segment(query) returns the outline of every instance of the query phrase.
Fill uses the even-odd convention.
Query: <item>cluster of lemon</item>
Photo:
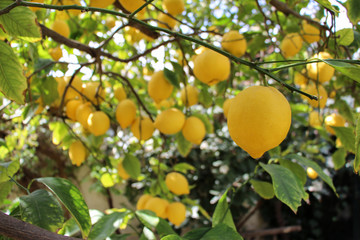
[[[186,218],[186,206],[182,202],[178,201],[174,201],[170,203],[167,199],[165,199],[147,194],[143,194],[137,202],[136,207],[137,210],[142,210],[144,209],[153,211],[157,216],[162,218],[167,219],[172,223],[177,226],[181,225]],[[173,193],[178,196],[190,193],[189,186],[187,179],[181,174],[177,172],[172,172],[167,174],[165,179],[165,183],[169,191]]]

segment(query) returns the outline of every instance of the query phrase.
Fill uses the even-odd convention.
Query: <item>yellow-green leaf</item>
[[[274,197],[274,193],[273,186],[271,183],[263,181],[255,180],[254,179],[250,181],[256,193],[258,193],[262,198],[266,199],[270,199]]]

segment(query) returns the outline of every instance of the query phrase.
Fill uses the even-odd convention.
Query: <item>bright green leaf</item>
[[[24,104],[24,100],[23,91],[27,88],[27,84],[26,79],[22,72],[23,70],[17,58],[12,49],[9,45],[2,41],[0,41],[0,90],[8,99],[13,100],[20,104]]]
[[[141,166],[140,162],[138,158],[130,154],[126,154],[126,155],[122,163],[125,170],[130,176],[131,178],[136,179],[137,179],[141,172]]]
[[[269,173],[272,179],[275,195],[278,199],[287,205],[296,213],[298,208],[301,204],[302,199],[307,199],[308,195],[305,191],[299,178],[296,177],[289,169],[279,165],[271,164],[266,164],[260,163],[261,167],[267,172]]]
[[[347,13],[349,20],[353,23],[351,24],[356,25],[360,20],[360,6],[358,0],[347,0],[345,4],[345,6],[347,9]]]
[[[54,233],[58,229],[62,227],[64,220],[64,214],[61,206],[55,197],[49,192],[42,189],[40,189],[33,192],[29,195],[27,195],[20,197],[20,203],[21,217],[23,221],[28,222],[32,224],[48,230]]]
[[[262,198],[267,199],[271,199],[275,196],[273,186],[271,183],[263,181],[256,180],[252,179],[250,182],[252,185],[256,193],[258,193]]]
[[[341,168],[345,165],[346,152],[344,148],[339,148],[334,152],[332,156],[332,160],[334,164],[334,169],[337,170]]]
[[[174,171],[181,172],[185,174],[189,171],[193,171],[196,170],[195,167],[187,163],[183,162],[181,163],[175,164],[173,167],[173,169]]]
[[[157,217],[155,213],[149,210],[139,210],[135,212],[135,213],[138,218],[146,227],[150,228],[154,228],[158,225],[160,221],[159,217]]]
[[[211,230],[211,228],[207,227],[204,227],[200,228],[194,229],[186,233],[183,237],[183,239],[190,240],[197,240],[202,238],[207,232]]]
[[[225,224],[218,224],[204,235],[200,240],[215,240],[224,239],[239,240],[243,240],[243,239],[239,233],[237,231]]]
[[[360,114],[358,114],[358,116],[356,124],[356,129],[355,150],[355,154],[354,167],[354,171],[357,173],[360,169]]]
[[[184,239],[179,236],[175,234],[170,234],[172,235],[168,235],[160,239],[163,240],[182,240]]]
[[[304,168],[298,164],[287,159],[280,159],[280,165],[281,165],[287,168],[293,172],[300,180],[302,182],[303,186],[306,184],[307,179],[307,175]]]
[[[15,160],[16,161],[4,162],[0,162],[0,183],[2,182],[6,182],[10,180],[9,176],[10,177],[14,177],[12,176],[19,170],[20,166],[20,165],[19,161]]]
[[[324,62],[335,68],[335,69],[348,77],[360,83],[360,66],[358,65],[348,63],[334,60],[321,60]]]
[[[355,153],[355,140],[354,129],[350,127],[333,127],[331,128],[335,131],[335,135],[339,138],[342,145],[345,149],[354,153]]]
[[[170,226],[169,222],[161,218],[158,219],[160,220],[156,227],[156,229],[157,233],[161,236],[160,237],[172,234],[176,234],[172,227]]]
[[[335,102],[336,109],[337,108],[339,111],[340,115],[344,117],[348,122],[353,123],[355,122],[354,116],[352,110],[352,109],[349,105],[345,100],[340,99]]]
[[[13,184],[13,182],[9,181],[5,182],[0,182],[0,207],[2,203],[7,197],[11,191]]]
[[[65,136],[66,137],[68,134],[69,136],[68,129],[67,125],[63,122],[51,122],[50,124],[49,122],[49,127],[52,132],[52,140],[55,145],[57,145],[61,143]]]
[[[51,177],[47,177],[43,178],[39,178],[35,180],[42,183],[54,193],[75,219],[81,230],[83,238],[87,237],[90,231],[91,227],[91,221],[88,207],[79,189],[68,180],[67,179]]]
[[[88,239],[91,240],[101,240],[105,239],[115,232],[119,227],[123,219],[128,213],[129,212],[114,212],[110,214],[103,216],[93,227],[89,235]]]
[[[185,157],[190,153],[192,147],[192,143],[186,140],[183,135],[182,132],[178,132],[180,133],[176,134],[176,138],[175,140],[177,145],[177,149],[182,156]]]
[[[174,87],[179,88],[180,88],[179,80],[177,74],[174,72],[166,68],[164,68],[164,73],[165,77]]]
[[[225,224],[235,230],[236,230],[235,223],[234,225],[233,219],[229,206],[227,202],[227,194],[228,190],[225,191],[225,192],[219,200],[216,206],[212,219],[212,227],[215,227],[220,224]]]
[[[345,28],[347,29],[342,29],[336,32],[336,37],[338,38],[337,40],[337,44],[341,45],[348,46],[354,41],[354,33],[353,29],[349,28]]]
[[[43,101],[45,105],[50,105],[59,97],[57,89],[57,85],[58,85],[57,81],[53,78],[47,78],[43,81],[42,86],[41,88],[40,88]]]
[[[64,235],[67,236],[72,236],[81,231],[75,219],[73,218],[71,218],[65,222],[62,227],[58,232],[58,234]]]
[[[335,8],[331,4],[328,0],[314,0],[317,2],[325,8],[335,13],[336,13],[340,12]]]

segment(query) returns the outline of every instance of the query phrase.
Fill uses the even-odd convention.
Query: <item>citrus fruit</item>
[[[109,118],[104,112],[100,111],[95,111],[90,114],[87,121],[88,125],[88,129],[93,135],[98,136],[105,134],[110,127],[110,120]]]
[[[126,180],[130,178],[130,176],[126,171],[123,166],[122,162],[121,161],[118,165],[117,169],[118,173],[119,176],[124,180]]]
[[[126,128],[132,124],[135,120],[136,116],[136,107],[135,103],[131,100],[129,99],[125,99],[119,103],[116,109],[116,119],[119,124],[120,124],[121,128],[125,129]]]
[[[303,86],[307,84],[308,82],[308,78],[304,75],[306,71],[302,71],[301,73],[299,72],[295,72],[294,77],[294,82],[296,85]]]
[[[170,222],[177,226],[181,225],[181,224],[186,218],[186,208],[184,204],[180,202],[174,202],[169,204],[166,211],[167,213],[167,217]]]
[[[306,22],[308,21],[304,20],[302,22],[302,30],[301,32],[302,36],[306,42],[311,43],[316,42],[320,40],[320,30],[314,26]]]
[[[197,88],[191,85],[187,85],[186,87],[181,90],[181,101],[188,107],[192,106],[198,103],[198,97],[199,93]]]
[[[230,73],[230,62],[228,58],[224,56],[219,53],[209,49],[207,49],[194,58],[194,66],[193,70],[196,78],[202,82],[211,86],[221,81],[225,80],[229,77]]]
[[[189,194],[190,193],[189,186],[188,182],[184,175],[180,174],[182,173],[175,172],[171,172],[167,174],[165,178],[165,183],[169,190],[173,193],[177,195]]]
[[[185,7],[184,0],[163,0],[163,4],[162,5],[165,10],[172,15],[174,15],[174,16],[182,13],[185,9]]]
[[[87,82],[83,84],[82,85],[82,92],[83,94],[86,98],[86,100],[90,101],[95,104],[100,104],[105,98],[105,92],[104,88],[100,85],[100,82]]]
[[[80,0],[56,0],[54,4],[57,5],[77,5],[81,6],[81,4]],[[71,9],[67,9],[69,10],[65,10],[69,13],[76,16],[80,14],[81,12],[81,10]]]
[[[69,86],[66,92],[65,98],[65,102],[66,101],[77,98],[80,99],[81,97],[80,93],[78,93],[82,91],[82,81],[80,77],[76,76],[75,76],[70,84],[71,77],[67,77],[64,79],[65,81],[66,86],[65,85],[65,89],[68,84],[72,86]]]
[[[173,86],[166,78],[163,71],[158,71],[153,74],[149,82],[148,83],[148,91],[149,95],[156,103],[160,103],[161,101],[170,97],[173,90]]]
[[[75,115],[76,117],[76,121],[77,121],[86,129],[88,129],[88,120],[89,116],[93,111],[91,107],[91,103],[89,102],[85,102],[87,103],[83,103],[77,107]]]
[[[186,119],[184,125],[182,129],[182,133],[185,139],[192,143],[196,144],[200,144],[205,136],[206,134],[206,129],[204,123],[198,118],[194,116],[190,116],[190,117]]]
[[[231,103],[234,98],[229,98],[225,100],[223,104],[223,113],[225,117],[226,119],[228,115],[228,113],[230,106]]]
[[[346,121],[340,114],[336,113],[329,114],[331,115],[326,116],[324,121],[326,129],[330,134],[335,135],[335,132],[332,127],[344,127],[346,122]]]
[[[172,29],[176,26],[177,22],[174,18],[171,17],[164,13],[160,13],[158,16],[157,20],[159,21],[157,23],[158,27],[159,27],[167,29]]]
[[[171,107],[175,104],[173,99],[169,98],[171,99],[165,99],[163,100],[159,103],[155,103],[156,108],[159,109],[164,110],[162,109],[167,109]]]
[[[238,32],[238,31],[233,30],[224,34],[222,40],[221,44],[223,49],[227,51],[233,55],[237,57],[240,57],[244,55],[247,47],[247,43],[246,40],[243,35]]]
[[[185,116],[181,111],[176,108],[170,108],[161,112],[157,117],[154,123],[155,128],[157,128],[161,133],[171,135],[169,134],[174,134],[180,131],[181,131],[182,128],[185,122]]]
[[[242,91],[233,99],[229,109],[227,123],[230,135],[237,145],[250,154],[251,157],[255,158],[259,158],[267,151],[279,145],[285,138],[289,130],[291,123],[291,111],[290,106],[286,98],[276,89],[272,87],[258,86],[252,86]]]
[[[53,23],[51,27],[52,30],[67,38],[70,36],[70,29],[68,25],[65,20],[56,19]]]
[[[155,129],[154,124],[149,117],[143,117],[137,117],[133,124],[131,126],[131,131],[136,138],[140,140],[145,140],[145,141],[151,138]],[[140,118],[141,118],[141,122],[140,119]]]
[[[120,3],[127,11],[132,13],[133,12],[142,6],[146,2],[143,0],[119,0]],[[145,13],[145,8],[144,8],[138,13],[143,14]]]
[[[290,33],[285,36],[280,45],[280,49],[285,58],[293,57],[294,56],[300,51],[302,47],[303,41],[302,36],[297,33]]]
[[[306,171],[307,172],[307,176],[312,179],[316,179],[318,177],[318,173],[313,169],[314,168],[308,167]]]
[[[150,210],[154,212],[157,216],[165,219],[167,217],[166,214],[166,208],[168,207],[169,203],[167,200],[159,198],[160,197],[153,197],[149,199],[148,199],[145,204],[144,209]]]
[[[66,114],[68,118],[74,121],[76,121],[76,111],[78,107],[82,104],[82,101],[77,99],[72,99],[74,100],[70,100],[66,105]]]
[[[110,16],[111,17],[107,17],[105,21],[105,25],[110,29],[113,29],[111,28],[115,27],[116,23],[115,25],[115,18]]]
[[[119,86],[115,88],[114,93],[115,98],[116,98],[119,102],[127,98],[127,95],[123,87],[124,86]]]
[[[28,7],[34,12],[35,12],[41,9],[42,8],[36,7]],[[44,3],[44,0],[31,0],[30,2],[40,3]]]
[[[316,81],[318,80],[320,83],[324,83],[329,81],[332,77],[334,75],[335,69],[326,63],[324,62],[315,62],[306,65],[307,69],[308,76],[312,79]],[[318,52],[320,53],[314,55],[310,60],[315,59],[332,59],[332,57],[329,53],[325,52]]]
[[[112,4],[113,4],[114,0],[90,0],[90,7],[102,8],[106,8]]]
[[[113,177],[110,173],[106,172],[107,173],[103,173],[100,178],[100,181],[105,188],[108,188],[114,186],[115,184]]]
[[[307,101],[311,106],[315,108],[319,107],[320,108],[324,108],[326,104],[328,96],[327,92],[324,87],[320,84],[318,84],[318,88],[315,83],[311,83],[302,90],[307,93],[318,97],[318,100],[311,99],[307,97],[302,95],[301,97]]]
[[[58,61],[62,56],[62,51],[60,47],[61,46],[57,46],[57,47],[50,49],[49,53],[52,58],[54,61]]]
[[[316,128],[314,127],[318,127],[322,125],[322,117],[321,117],[319,112],[315,111],[311,111],[309,114],[309,124],[310,126]]]
[[[80,140],[76,140],[70,145],[69,150],[69,157],[72,162],[73,165],[79,166],[85,161],[87,153],[86,149],[82,142]]]
[[[147,201],[152,198],[152,196],[148,194],[143,194],[138,200],[136,205],[136,209],[139,210],[140,210],[144,209]]]

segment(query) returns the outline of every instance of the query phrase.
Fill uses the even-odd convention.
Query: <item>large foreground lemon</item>
[[[291,123],[291,111],[290,106],[286,98],[276,89],[272,87],[258,86],[252,86],[242,91],[233,99],[228,112],[228,127],[230,135],[237,145],[250,154],[251,157],[255,158],[259,158],[267,151],[279,145],[285,138],[289,130]]]

